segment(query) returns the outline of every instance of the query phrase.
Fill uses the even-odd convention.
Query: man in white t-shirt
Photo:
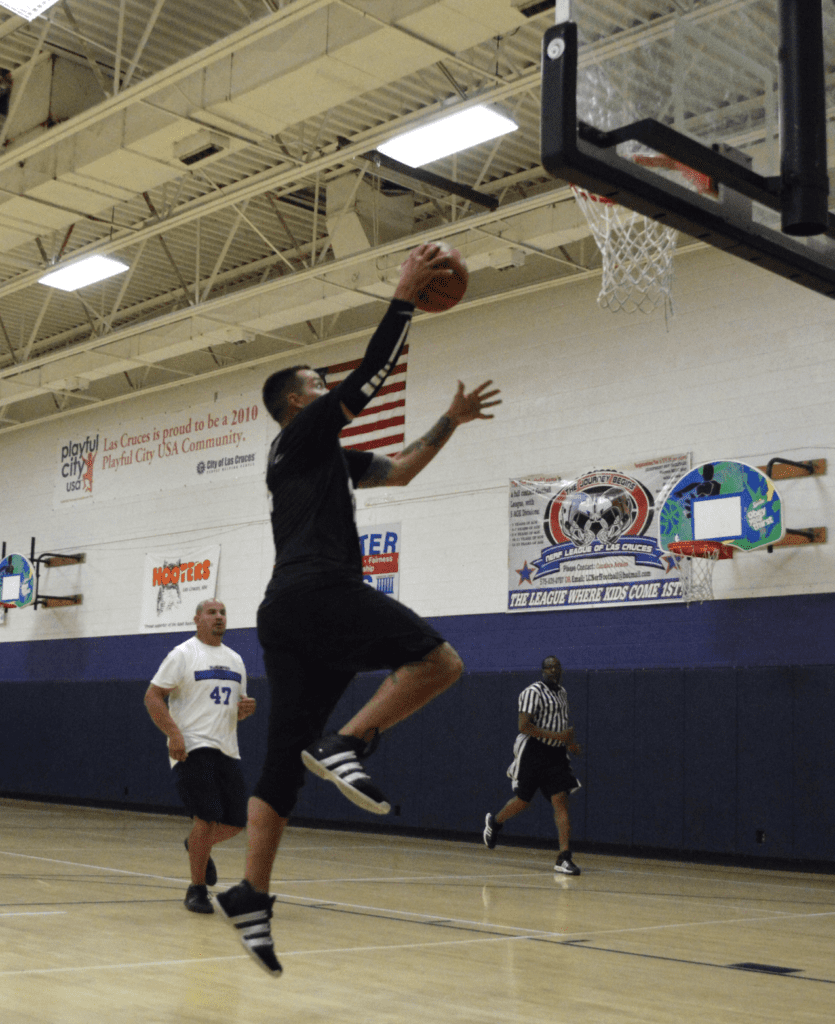
[[[194,824],[185,844],[190,860],[191,880],[184,902],[190,912],[214,913],[206,886],[216,884],[217,872],[210,855],[213,846],[239,833],[247,823],[247,792],[241,767],[237,738],[237,722],[255,713],[256,700],[246,695],[246,669],[240,656],[221,642],[226,629],[226,607],[218,600],[207,600],[198,604],[194,618],[197,634],[171,650],[148,686],[144,702],[154,723],[168,738],[168,752],[180,797]]]

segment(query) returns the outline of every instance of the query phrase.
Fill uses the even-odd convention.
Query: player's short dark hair
[[[543,659],[541,667],[542,669],[546,669],[546,661],[553,660],[556,664],[556,668],[560,670],[563,669],[560,660],[554,655],[548,655]]]
[[[265,406],[273,419],[280,423],[286,414],[288,405],[288,397],[291,393],[298,392],[301,383],[297,375],[300,370],[312,368],[308,365],[302,363],[279,371],[267,378],[262,388],[262,398]]]

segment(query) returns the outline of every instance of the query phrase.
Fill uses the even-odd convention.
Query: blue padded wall
[[[734,668],[707,668],[684,670],[684,734],[683,741],[685,814],[683,824],[683,848],[714,853],[733,853],[736,847],[737,737],[737,694]]]
[[[511,796],[506,770],[511,758],[519,691],[536,677],[541,656],[554,651],[563,659],[574,726],[585,753],[572,759],[583,788],[570,799],[575,842],[800,860],[832,860],[835,847],[835,775],[832,771],[831,724],[835,718],[835,642],[833,594],[676,608],[613,609],[549,614],[458,617],[435,622],[466,659],[467,669],[460,683],[387,735],[368,766],[400,813],[387,819],[371,818],[345,801],[334,787],[310,776],[297,805],[297,817],[342,823],[359,822],[478,835],[486,810],[496,811]],[[141,700],[148,682],[169,649],[189,634],[168,634],[3,644],[0,670],[5,712],[0,724],[0,793],[135,806],[178,807],[162,736],[149,720]],[[254,629],[229,630],[226,641],[243,655],[260,711],[239,729],[245,776],[252,787],[263,757],[269,697]],[[539,795],[530,809],[506,825],[506,835],[556,841],[551,808]],[[368,675],[353,682],[332,719],[336,726],[349,719],[382,678]]]
[[[679,849],[683,847],[684,817],[684,693],[683,674],[681,670],[661,669],[634,672],[633,765],[632,777],[633,805],[632,845],[668,849]]]

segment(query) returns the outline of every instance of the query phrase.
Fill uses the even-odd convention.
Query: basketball
[[[438,312],[448,310],[457,304],[465,293],[469,277],[466,263],[459,251],[440,242],[435,244],[439,246],[445,258],[441,266],[453,270],[453,275],[438,273],[418,295],[415,305],[425,312]]]

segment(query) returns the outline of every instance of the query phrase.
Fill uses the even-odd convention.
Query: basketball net
[[[599,306],[614,311],[650,313],[663,302],[666,317],[673,315],[672,300],[673,261],[678,235],[677,230],[572,184],[572,189],[602,256],[602,284],[598,299]],[[666,156],[633,155],[631,159],[637,164],[665,171],[700,194],[715,193],[715,184],[710,178]]]
[[[672,314],[671,294],[673,273],[672,263],[678,232],[610,200],[573,185],[572,189],[602,256],[602,283],[597,302],[603,308],[615,311],[651,313],[663,301],[666,314]]]
[[[696,601],[702,602],[714,599],[712,585],[713,571],[718,560],[732,557],[734,549],[716,542],[674,542],[669,545],[669,552],[672,556],[679,572],[682,597],[688,605]]]

